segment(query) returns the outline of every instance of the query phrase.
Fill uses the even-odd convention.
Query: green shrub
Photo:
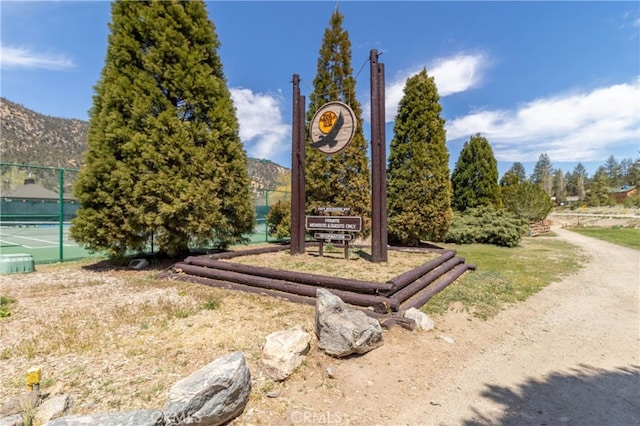
[[[218,309],[221,305],[221,303],[218,299],[212,298],[204,302],[201,306],[201,308],[207,310],[214,310]]]
[[[4,296],[0,296],[0,318],[10,317],[11,313],[8,306],[16,302],[15,299],[13,299],[9,297]]]
[[[290,238],[291,234],[291,203],[288,201],[284,201],[278,200],[275,204],[271,205],[270,210],[266,217],[269,235],[277,239],[285,239]]]
[[[479,208],[468,209],[463,213],[455,213],[453,222],[444,240],[446,243],[467,244],[478,243],[489,244],[508,247],[514,247],[518,245],[522,237],[527,231],[526,224],[512,214],[504,210],[497,210],[489,206],[477,207]]]

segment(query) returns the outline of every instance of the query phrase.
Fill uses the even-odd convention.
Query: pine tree
[[[562,205],[566,200],[566,193],[567,195],[566,185],[563,173],[561,169],[557,169],[554,173],[553,178],[553,192],[556,199],[556,203]]]
[[[612,154],[607,159],[604,166],[606,173],[608,177],[608,183],[610,187],[616,187],[621,185],[623,180],[621,169],[621,165]]]
[[[531,177],[531,181],[541,186],[549,196],[553,196],[553,169],[552,164],[549,157],[545,152],[539,156],[539,159],[535,165],[534,170]]]
[[[478,134],[465,142],[451,176],[453,191],[452,207],[457,211],[464,211],[469,208],[481,206],[492,206],[496,208],[501,208],[502,204],[498,179],[497,163],[491,147],[487,139]]]
[[[568,174],[566,181],[567,183],[567,194],[573,196],[577,196],[579,200],[584,200],[586,193],[586,187],[588,179],[587,173],[585,167],[580,163],[578,163],[572,172]]]
[[[594,207],[612,205],[616,203],[607,195],[610,188],[609,176],[608,172],[604,166],[600,166],[596,171],[590,183],[590,187],[589,194],[587,198],[587,204]]]
[[[519,218],[524,220],[528,223],[533,223],[545,219],[549,212],[552,210],[553,206],[551,199],[540,186],[530,181],[524,181],[513,185],[509,185],[502,188],[502,196],[505,209],[513,213]]]
[[[306,144],[306,169],[305,174],[306,186],[307,212],[311,214],[320,206],[351,207],[351,215],[363,217],[363,236],[370,234],[370,195],[371,191],[367,153],[367,144],[362,127],[362,109],[356,98],[355,85],[351,63],[351,43],[348,37],[348,32],[342,29],[343,17],[336,8],[330,19],[330,27],[325,30],[317,64],[317,74],[313,81],[314,89],[311,97],[306,120],[310,122],[318,109],[329,101],[340,101],[350,106],[355,115],[357,126],[354,138],[349,146],[339,153],[328,156]]]
[[[518,184],[526,181],[526,172],[524,166],[519,162],[514,162],[509,170],[501,177],[500,182],[501,187]]]
[[[445,121],[440,115],[442,109],[439,103],[439,97],[433,77],[428,76],[425,68],[420,73],[408,79],[404,89],[404,95],[399,104],[394,126],[394,137],[391,143],[387,172],[388,182],[388,229],[390,241],[410,245],[416,245],[422,240],[441,241],[448,230],[452,220],[451,197],[452,192],[449,177],[449,154],[446,146]]]
[[[626,171],[625,182],[629,185],[640,185],[640,157],[630,164]]]
[[[74,188],[81,205],[71,231],[74,239],[92,249],[117,254],[144,249],[153,236],[160,251],[169,255],[178,255],[188,251],[190,244],[223,246],[243,240],[243,235],[253,229],[254,211],[250,195],[247,157],[239,138],[238,122],[217,51],[219,44],[213,23],[208,18],[203,1],[131,2],[118,0],[112,4],[112,20],[105,65],[95,91],[93,107],[90,112],[89,149]]]

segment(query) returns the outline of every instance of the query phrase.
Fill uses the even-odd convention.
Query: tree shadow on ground
[[[482,396],[504,406],[503,414],[496,420],[491,420],[474,408],[476,419],[463,422],[465,426],[486,425],[578,425],[582,426],[597,425],[640,425],[640,366],[619,367],[614,370],[605,370],[585,365],[581,365],[570,373],[553,373],[541,382],[532,378],[515,390],[507,387],[488,385]]]

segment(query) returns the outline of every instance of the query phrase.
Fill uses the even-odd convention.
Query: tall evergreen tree
[[[219,41],[202,1],[164,1],[142,2],[116,1],[112,5],[112,19],[105,64],[98,82],[90,115],[89,148],[74,189],[81,205],[71,230],[73,238],[91,249],[121,254],[129,250],[142,250],[153,235],[159,251],[176,256],[188,251],[190,244],[223,246],[243,240],[243,235],[253,229],[254,211],[250,195],[247,158],[239,137],[237,119],[218,54]]]
[[[539,159],[535,165],[534,170],[531,177],[531,181],[541,186],[549,196],[553,196],[553,169],[551,161],[549,157],[545,152],[539,156]]]
[[[453,189],[452,207],[457,211],[463,211],[470,208],[481,206],[492,206],[498,208],[502,207],[500,188],[498,184],[498,176],[497,163],[491,147],[487,139],[477,134],[465,142],[457,161],[451,178]]]
[[[561,169],[557,169],[554,173],[553,178],[553,192],[556,199],[556,203],[563,204],[566,200],[566,185],[563,173]]]
[[[625,178],[628,185],[640,185],[640,158],[638,158],[629,165]]]
[[[342,27],[344,17],[336,7],[329,22],[329,27],[325,30],[317,64],[317,74],[313,81],[314,89],[311,95],[306,121],[311,122],[316,111],[327,102],[340,101],[350,106],[354,113],[357,127],[351,144],[338,153],[329,156],[313,148],[306,144],[306,169],[305,174],[306,186],[307,210],[310,214],[319,206],[329,206],[350,207],[352,215],[363,217],[363,235],[370,234],[370,203],[371,195],[367,144],[362,127],[362,109],[356,98],[355,85],[356,83],[351,65],[351,44],[347,32]]]
[[[568,195],[577,196],[579,200],[584,200],[586,195],[586,188],[588,181],[588,175],[586,170],[584,166],[579,162],[574,168],[574,169],[569,175],[567,179],[567,191]]]
[[[509,170],[501,177],[500,182],[501,187],[518,184],[526,181],[526,172],[524,166],[519,162],[514,162]]]
[[[620,168],[621,183],[624,184],[629,184],[630,176],[633,169],[633,160],[630,158],[626,158],[622,160],[621,160],[619,164]]]
[[[623,183],[622,168],[620,163],[616,159],[612,154],[607,159],[604,166],[606,173],[608,177],[608,185],[611,187],[615,187],[619,186]]]
[[[593,176],[590,183],[590,188],[587,203],[590,206],[605,206],[615,204],[608,195],[610,187],[609,174],[604,166],[600,166],[596,171]]]
[[[451,197],[452,193],[448,167],[449,155],[446,145],[445,120],[440,116],[441,110],[437,89],[433,77],[428,76],[425,68],[420,73],[408,79],[404,91],[404,95],[399,104],[394,126],[394,137],[391,143],[387,173],[388,181],[388,224],[389,240],[416,246],[421,240],[442,241],[452,221]]]

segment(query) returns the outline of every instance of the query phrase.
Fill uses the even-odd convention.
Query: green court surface
[[[9,225],[3,223],[0,227],[0,255],[24,253],[33,255],[35,263],[49,263],[98,256],[81,247],[77,243],[70,239],[68,234],[69,224],[64,224],[62,228],[62,244],[60,244],[60,228],[59,224],[14,223]]]
[[[62,228],[62,244],[60,244],[60,224],[46,223],[14,223],[10,224],[2,223],[0,227],[0,255],[7,254],[31,254],[36,264],[49,263],[95,257],[101,257],[105,255],[98,253],[93,253],[81,247],[69,237],[69,224],[64,224]],[[257,223],[253,233],[248,235],[249,244],[254,244],[268,242],[267,229],[266,223]]]

